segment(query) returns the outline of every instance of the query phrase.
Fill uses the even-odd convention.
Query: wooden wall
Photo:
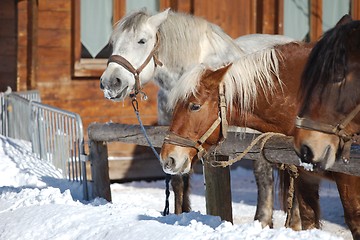
[[[0,52],[0,91],[4,91],[4,86],[9,85],[19,91],[35,88],[40,90],[41,96],[43,102],[63,109],[79,113],[82,118],[85,130],[91,122],[115,122],[131,124],[138,123],[129,99],[119,103],[112,102],[104,98],[103,94],[99,87],[99,76],[85,77],[74,77],[74,37],[77,30],[74,26],[74,5],[81,0],[0,0],[0,49],[6,49]],[[242,35],[252,33],[282,33],[283,0],[229,0],[225,1],[213,0],[160,0],[161,10],[171,7],[175,11],[181,11],[200,16],[220,26],[231,36],[235,38]],[[140,111],[144,124],[157,124],[157,86],[150,84],[144,88],[149,97],[149,101],[140,101]],[[126,0],[116,0],[117,6],[123,7]],[[360,9],[357,4],[355,9]]]
[[[5,91],[9,85],[12,89],[16,89],[17,77],[17,71],[16,67],[17,63],[17,14],[16,1],[12,0],[2,0],[0,6],[0,70],[0,91]]]
[[[73,67],[72,63],[73,53],[72,39],[74,35],[72,23],[74,2],[66,0],[28,0],[18,2],[19,24],[19,51],[25,56],[30,49],[26,40],[29,33],[27,24],[31,19],[28,14],[29,1],[38,2],[36,15],[38,23],[36,49],[36,88],[40,90],[43,102],[60,108],[79,113],[82,118],[85,129],[92,122],[105,122],[110,121],[124,123],[138,123],[129,100],[119,103],[115,103],[103,98],[103,92],[99,89],[99,76],[88,78],[76,78],[72,76]],[[244,0],[240,1],[230,1],[226,4],[220,4],[224,7],[218,9],[211,6],[210,2],[215,0],[209,1],[161,1],[161,8],[165,9],[171,5],[176,9],[181,8],[186,9],[185,5],[192,6],[187,12],[201,16],[226,28],[233,37],[254,32],[255,26],[253,21],[246,23],[254,9],[253,1]],[[151,84],[145,87],[145,91],[149,96],[149,101],[140,101],[140,111],[144,124],[155,124],[157,120],[157,86]],[[19,57],[18,74],[20,81],[19,90],[28,89],[27,77],[30,67],[26,61]],[[242,9],[239,15],[235,8]],[[229,3],[236,2],[236,7]]]

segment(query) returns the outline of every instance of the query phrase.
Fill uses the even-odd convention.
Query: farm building
[[[108,41],[112,26],[128,12],[145,7],[151,12],[157,12],[170,7],[174,11],[184,12],[200,16],[220,26],[233,38],[246,34],[257,33],[282,34],[301,40],[317,40],[323,31],[333,26],[343,14],[350,13],[354,19],[360,19],[360,2],[356,0],[258,0],[228,0],[224,1],[214,0],[108,0],[104,1],[82,0],[1,0],[0,5],[0,82],[0,91],[5,91],[8,85],[15,91],[38,89],[43,103],[80,114],[85,131],[91,122],[116,122],[136,125],[137,121],[130,101],[114,102],[107,100],[99,87],[99,79],[106,66],[109,55]],[[150,99],[141,102],[139,107],[144,125],[153,125],[157,123],[157,86],[151,82],[144,89]],[[142,158],[152,158],[151,151],[131,145],[115,144],[109,148],[109,155],[114,158],[129,158],[142,152]]]

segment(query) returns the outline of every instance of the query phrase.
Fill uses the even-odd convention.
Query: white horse
[[[184,73],[190,71],[201,63],[216,67],[235,60],[252,52],[259,51],[278,44],[283,44],[294,40],[280,35],[273,35],[257,34],[240,37],[235,41],[222,30],[219,26],[212,24],[201,18],[191,15],[173,12],[168,10],[150,16],[146,11],[140,11],[129,14],[117,23],[110,39],[113,50],[106,69],[100,78],[100,85],[105,97],[114,101],[124,100],[131,92],[140,93],[142,86],[153,79],[161,87],[158,96],[158,117],[160,125],[169,125],[171,118],[171,113],[166,107],[167,97],[170,90],[177,86],[177,82]],[[254,161],[254,173],[259,187],[257,212],[255,218],[261,222],[263,226],[272,226],[272,209],[267,206],[273,206],[273,187],[272,166],[262,161]],[[172,185],[175,195],[175,213],[178,214],[184,211],[190,211],[190,207],[188,187],[188,175],[183,179],[179,176],[172,176]],[[239,77],[240,73],[232,72],[237,68],[231,68],[228,73],[228,77]],[[244,94],[253,94],[253,92],[248,92]]]

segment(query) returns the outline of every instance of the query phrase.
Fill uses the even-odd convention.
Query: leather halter
[[[140,91],[142,89],[141,84],[139,76],[142,70],[148,65],[152,58],[154,59],[155,68],[157,66],[161,66],[163,65],[161,61],[160,62],[157,56],[159,45],[160,40],[159,39],[159,33],[157,33],[156,36],[156,41],[153,49],[140,67],[136,69],[130,62],[120,55],[111,55],[108,60],[107,65],[112,62],[120,65],[134,75],[135,81],[134,92],[136,96]]]
[[[221,122],[222,138],[219,143],[225,140],[227,136],[228,123],[226,117],[227,110],[226,107],[226,102],[224,90],[224,85],[220,83],[219,90],[219,112],[218,117],[205,133],[197,140],[192,140],[188,138],[183,137],[171,131],[165,136],[164,143],[175,145],[183,147],[189,147],[194,148],[198,151],[197,155],[200,160],[207,152],[202,145],[206,142],[206,141],[220,124]]]
[[[352,142],[356,142],[360,140],[358,135],[354,134],[348,134],[345,130],[346,127],[360,111],[360,103],[347,115],[345,119],[344,119],[339,123],[335,125],[322,123],[317,122],[310,119],[304,118],[297,116],[295,122],[296,127],[299,128],[321,132],[338,136],[340,139],[340,147],[343,152],[342,155],[344,160],[348,160],[350,157],[350,149]]]

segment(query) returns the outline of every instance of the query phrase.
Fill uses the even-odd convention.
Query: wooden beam
[[[322,0],[311,0],[310,3],[311,3],[310,8],[310,41],[317,41],[320,37],[322,34]]]
[[[28,33],[27,34],[28,37],[27,42],[27,49],[28,47],[27,56],[27,66],[28,70],[27,79],[27,88],[28,90],[35,89],[36,87],[37,62],[37,50],[38,28],[38,0],[28,0],[28,5],[27,9],[28,13],[28,25],[27,29]]]
[[[171,8],[172,11],[181,12],[183,12],[193,14],[194,0],[160,0],[160,10],[164,10],[168,8]]]
[[[360,4],[359,0],[352,0],[351,3],[351,13],[353,20],[359,20],[360,18]]]
[[[103,124],[97,123],[92,123],[88,129],[88,135],[90,140],[109,142],[118,141],[128,143],[132,143],[145,146],[149,146],[139,125],[132,125],[112,123]],[[295,153],[293,149],[293,141],[292,137],[280,137],[274,136],[267,141],[263,149],[260,149],[259,144],[255,145],[253,148],[244,158],[256,160],[262,157],[262,155],[271,162],[276,163],[294,164],[295,165],[300,166],[299,158]],[[234,157],[244,152],[257,135],[248,133],[241,136],[235,132],[229,132],[228,137],[222,145],[217,148],[217,154],[227,156]],[[340,161],[336,161],[333,167],[328,170],[330,171],[340,172],[353,175],[360,176],[360,148],[357,144],[352,147],[350,163],[346,164]],[[149,136],[150,140],[154,147],[161,147],[168,128],[167,126],[144,126]]]
[[[258,33],[273,34],[278,34],[282,31],[283,11],[283,0],[258,0],[256,8],[257,8],[257,28],[256,32]]]

